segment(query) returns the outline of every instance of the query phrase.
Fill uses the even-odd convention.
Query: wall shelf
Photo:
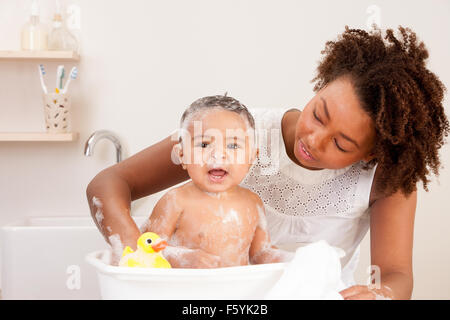
[[[0,51],[0,60],[33,60],[37,59],[44,60],[58,60],[77,61],[81,58],[76,52],[70,51]]]
[[[16,133],[0,132],[0,142],[21,142],[19,141],[26,142],[65,142],[76,141],[78,138],[78,132],[60,133],[33,132],[26,132],[22,133],[18,132]]]
[[[79,54],[73,51],[55,51],[51,50],[45,51],[16,51],[0,50],[0,61],[31,61],[36,60],[59,61],[79,61],[80,57]],[[35,132],[0,132],[0,142],[67,142],[76,141],[79,135],[77,132],[59,133]]]

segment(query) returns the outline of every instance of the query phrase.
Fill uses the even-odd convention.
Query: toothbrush
[[[38,67],[40,78],[41,86],[45,94],[48,94],[47,89],[45,85],[43,77],[46,73],[43,65],[41,63]]]
[[[63,87],[63,80],[65,76],[65,70],[64,65],[62,69],[62,73],[61,75],[59,84],[58,88],[61,90]]]
[[[66,82],[63,90],[62,91],[63,95],[64,94],[67,92],[68,88],[69,85],[71,80],[75,80],[77,77],[78,70],[77,67],[74,67],[71,69],[70,76]]]
[[[56,82],[55,90],[57,94],[58,93],[59,93],[60,84],[61,80],[62,72],[63,74],[64,67],[63,65],[59,65],[57,69]]]

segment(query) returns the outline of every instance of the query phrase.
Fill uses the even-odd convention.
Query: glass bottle
[[[21,33],[21,46],[22,50],[47,50],[48,38],[48,34],[47,29],[44,24],[40,23],[39,12],[39,8],[37,0],[33,0],[31,10],[31,14],[30,19],[23,27]]]
[[[52,29],[49,35],[48,44],[49,50],[56,50],[73,51],[78,52],[78,44],[76,39],[65,26],[62,19],[61,10],[59,3],[59,1],[56,1],[56,11],[54,16],[52,25]]]

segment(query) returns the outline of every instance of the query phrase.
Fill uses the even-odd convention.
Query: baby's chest
[[[257,216],[252,210],[245,208],[236,209],[236,208],[219,207],[217,208],[206,208],[198,209],[194,211],[186,210],[182,215],[179,222],[179,226],[184,232],[188,231],[193,238],[198,241],[208,242],[212,241],[218,243],[242,240],[249,241],[252,239],[257,225]]]

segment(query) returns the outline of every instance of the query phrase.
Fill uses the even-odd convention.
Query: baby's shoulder
[[[185,199],[186,195],[186,191],[184,187],[184,185],[176,187],[175,187],[169,190],[162,196],[161,200],[164,201],[168,201],[176,205],[183,203],[183,199]]]
[[[185,183],[172,188],[173,189],[169,190],[176,194],[184,194],[188,192],[190,192],[190,190],[194,189],[194,184],[192,180],[190,180],[186,182]]]
[[[241,189],[242,194],[245,199],[252,204],[260,206],[263,206],[263,203],[261,199],[258,194],[249,189],[244,187],[240,187]]]

